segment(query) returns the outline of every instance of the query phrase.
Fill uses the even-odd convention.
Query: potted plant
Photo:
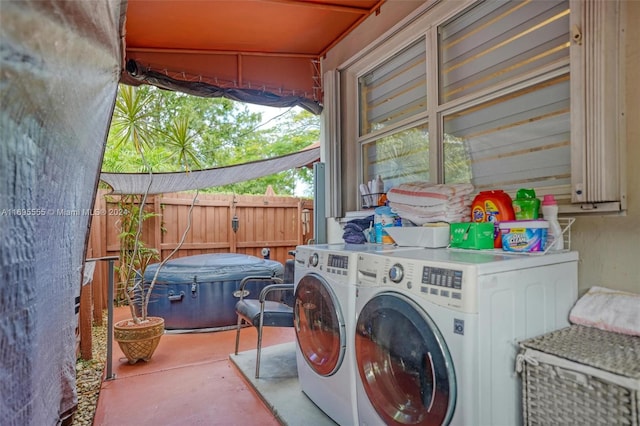
[[[148,317],[147,310],[149,297],[155,283],[144,283],[143,277],[147,266],[159,258],[159,252],[154,248],[146,247],[144,243],[140,238],[143,222],[156,214],[144,211],[144,196],[138,204],[134,195],[124,196],[120,201],[120,211],[125,212],[121,219],[121,231],[119,235],[120,242],[119,293],[129,306],[131,317],[114,324],[114,337],[130,364],[134,364],[140,360],[148,361],[153,354],[164,332],[164,319],[160,317]]]
[[[121,245],[119,274],[121,279],[121,286],[124,298],[129,306],[131,317],[114,324],[114,337],[131,365],[140,360],[148,361],[153,354],[164,332],[164,318],[148,316],[148,307],[160,270],[164,265],[182,246],[191,226],[192,211],[197,198],[197,190],[188,213],[188,222],[181,239],[172,252],[161,261],[151,281],[145,281],[144,277],[147,266],[160,257],[158,251],[154,248],[146,247],[140,238],[144,221],[157,214],[144,211],[146,193],[137,204],[134,197],[128,198],[129,202],[121,207],[121,211],[126,212],[122,219],[122,231],[119,236]]]
[[[196,191],[189,212],[187,226],[179,243],[173,251],[161,261],[152,280],[148,282],[143,279],[146,268],[152,262],[161,259],[157,249],[146,247],[141,237],[144,222],[157,213],[145,212],[145,204],[148,194],[123,196],[120,200],[120,210],[125,213],[121,218],[119,275],[120,279],[120,293],[130,308],[131,318],[117,322],[114,326],[114,337],[131,364],[141,360],[148,361],[151,357],[164,333],[164,318],[148,316],[148,306],[158,274],[162,267],[182,246],[191,226],[191,216],[198,192]],[[153,112],[157,103],[153,95],[147,90],[140,91],[130,86],[120,85],[110,130],[109,139],[115,147],[128,146],[139,156],[144,171],[152,178],[152,166],[145,157],[145,149],[153,149],[153,141],[168,137],[168,146],[172,147],[171,155],[178,157],[186,173],[190,170],[190,160],[199,165],[191,145],[193,137],[189,129],[189,120],[185,118],[176,118],[170,121],[169,132],[159,131],[157,120]]]

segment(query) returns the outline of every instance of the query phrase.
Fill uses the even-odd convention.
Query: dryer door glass
[[[389,425],[437,425],[446,424],[451,420],[456,400],[456,381],[451,357],[440,331],[427,313],[415,302],[401,294],[387,292],[373,297],[363,308],[357,320],[355,351],[359,378],[371,403],[384,422]]]
[[[344,357],[346,340],[345,331],[345,326],[339,303],[332,289],[320,275],[308,274],[303,277],[296,286],[294,312],[295,329],[299,347],[308,365],[318,374],[322,376],[330,376],[338,370]]]

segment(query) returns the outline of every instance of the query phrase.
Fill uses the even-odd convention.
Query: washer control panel
[[[421,291],[428,294],[452,299],[450,303],[456,306],[462,307],[463,290],[463,284],[464,272],[460,270],[425,265],[422,268]]]
[[[450,288],[455,291],[459,291],[462,289],[463,281],[463,271],[461,270],[452,269],[428,266],[423,266],[421,284],[434,285],[434,286]]]

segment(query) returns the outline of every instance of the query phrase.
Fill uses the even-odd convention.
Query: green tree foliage
[[[139,154],[143,153],[145,149],[151,148],[155,131],[150,105],[154,99],[148,91],[138,91],[134,88],[130,86],[120,86],[113,115],[112,125],[110,131],[110,137],[117,148],[129,145],[132,150]]]
[[[445,182],[450,184],[453,183],[463,183],[472,182],[471,158],[467,148],[469,144],[465,140],[454,136],[450,134],[445,134],[444,139],[445,161],[444,165],[445,169]]]
[[[135,87],[120,85],[108,139],[102,170],[110,172],[141,172],[148,171],[145,164],[154,172],[187,171],[238,164],[292,153],[319,141],[319,118],[301,109],[288,109],[265,126],[261,126],[262,117],[260,113],[251,112],[245,104],[222,98],[201,98],[177,92],[161,90],[151,86]],[[234,192],[240,194],[263,194],[269,185],[280,195],[293,195],[297,182],[311,183],[313,177],[308,169],[297,170],[293,169],[270,176],[226,186],[210,188],[204,192]]]
[[[191,163],[195,167],[199,167],[200,163],[197,152],[195,148],[198,140],[196,133],[191,130],[190,125],[190,118],[187,116],[179,116],[170,121],[166,134],[166,148],[168,148],[168,160],[176,159],[183,170],[189,172]]]

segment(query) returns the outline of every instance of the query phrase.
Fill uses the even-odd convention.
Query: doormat
[[[298,380],[296,363],[295,342],[286,343],[262,348],[260,376],[257,380],[255,376],[256,350],[252,350],[229,355],[230,359],[273,413],[275,417],[285,425],[294,426],[335,426],[336,424],[317,407],[302,391]]]

